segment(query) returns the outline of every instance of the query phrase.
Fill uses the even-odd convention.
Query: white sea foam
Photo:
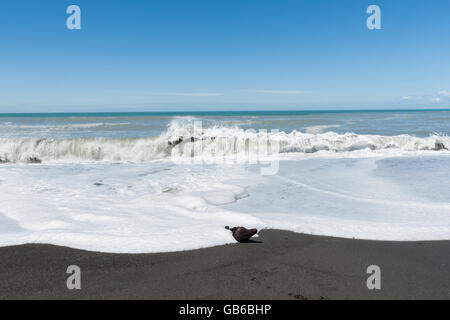
[[[191,119],[176,119],[170,124],[166,132],[157,137],[143,138],[88,138],[66,139],[26,138],[0,138],[0,162],[75,162],[106,161],[122,161],[143,162],[172,157],[189,157],[194,156],[213,157],[220,157],[233,155],[246,156],[260,152],[261,141],[277,146],[276,151],[282,154],[290,153],[307,154],[317,153],[322,154],[350,153],[356,151],[363,151],[367,154],[390,155],[400,152],[409,152],[432,151],[449,152],[450,146],[450,137],[441,135],[434,135],[424,138],[407,135],[389,136],[356,134],[352,133],[340,134],[334,132],[318,133],[306,133],[298,131],[286,132],[260,132],[253,130],[245,130],[235,127],[223,127],[201,128]]]
[[[175,164],[167,160],[139,164],[133,163],[114,164],[110,163],[37,165],[7,164],[0,167],[0,246],[34,242],[49,243],[91,250],[110,252],[154,252],[186,250],[234,242],[224,225],[241,225],[260,228],[275,228],[313,234],[383,240],[427,240],[450,239],[450,202],[447,185],[450,174],[449,155],[431,157],[425,157],[291,160],[280,163],[280,172],[273,176],[261,176],[256,167],[241,164],[235,165]]]
[[[224,126],[201,128],[195,118],[173,120],[160,136],[148,138],[90,138],[80,139],[1,138],[0,144],[0,176],[0,246],[34,242],[49,243],[84,249],[109,252],[154,252],[186,250],[234,242],[224,225],[241,225],[260,228],[275,228],[321,235],[387,240],[429,240],[450,239],[450,197],[447,184],[450,177],[450,141],[448,136],[437,135],[421,138],[409,135],[388,136],[347,133],[259,132]],[[257,142],[261,140],[279,144],[279,173],[271,176],[260,176],[258,167],[243,161],[231,164],[227,162],[175,162],[175,158],[198,156],[216,159],[227,156],[242,158],[259,151]],[[41,162],[41,165],[28,165],[27,162]]]

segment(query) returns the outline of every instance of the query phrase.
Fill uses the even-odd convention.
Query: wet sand
[[[44,244],[30,244],[0,248],[0,299],[450,299],[450,241],[391,242],[357,240],[308,235],[276,230],[263,230],[253,243],[227,245],[184,252],[149,254],[115,254],[92,252]],[[67,277],[66,270],[69,265],[78,265],[81,269],[81,290],[68,290],[66,286]],[[369,265],[378,265],[381,269],[381,290],[368,290],[366,284],[367,275],[366,270]]]

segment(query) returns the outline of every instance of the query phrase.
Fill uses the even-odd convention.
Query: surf
[[[290,132],[244,129],[234,126],[215,126],[207,128],[201,128],[201,122],[193,119],[175,119],[168,126],[165,132],[158,136],[143,138],[107,138],[103,137],[58,139],[33,137],[21,138],[0,138],[0,163],[53,163],[64,162],[68,163],[89,162],[146,162],[161,159],[174,158],[207,157],[212,159],[232,156],[244,158],[253,155],[260,155],[263,151],[265,156],[284,154],[350,154],[360,150],[366,155],[375,154],[380,155],[398,152],[425,152],[434,151],[444,153],[449,153],[450,145],[450,138],[444,135],[434,134],[427,137],[416,137],[408,134],[392,136],[374,135],[369,135],[350,133],[339,134],[331,131],[323,133],[311,133],[294,130]]]

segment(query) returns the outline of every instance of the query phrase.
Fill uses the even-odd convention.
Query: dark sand
[[[50,245],[33,244],[0,248],[0,299],[7,299],[204,299],[403,299],[450,299],[450,241],[395,242],[367,241],[314,236],[274,230],[265,230],[260,233],[259,243],[235,244],[184,252],[153,254],[110,254],[84,251]],[[369,291],[366,286],[366,267],[372,264],[380,265],[382,275],[381,290]],[[80,266],[82,274],[82,290],[68,290],[66,286],[66,267],[73,264]]]

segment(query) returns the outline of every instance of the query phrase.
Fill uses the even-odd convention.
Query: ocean
[[[0,246],[28,243],[48,243],[95,251],[131,253],[179,251],[230,243],[234,241],[224,226],[242,225],[248,227],[273,228],[318,235],[377,240],[450,240],[450,110],[392,110],[388,111],[300,111],[137,113],[0,114]]]

